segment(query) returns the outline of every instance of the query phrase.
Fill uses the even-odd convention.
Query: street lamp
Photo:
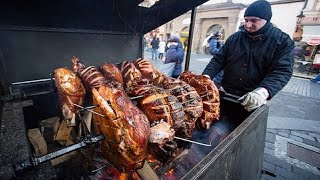
[[[297,17],[297,25],[301,25],[302,22],[305,17],[305,16],[302,11],[301,12]]]

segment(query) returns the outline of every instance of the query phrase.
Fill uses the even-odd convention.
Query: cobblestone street
[[[307,79],[293,77],[289,82],[269,103],[270,108],[269,113],[267,131],[265,145],[263,169],[269,172],[261,176],[263,180],[267,179],[268,180],[274,179],[301,180],[307,179],[316,180],[320,180],[320,119],[319,115],[320,99],[320,85],[313,83]]]

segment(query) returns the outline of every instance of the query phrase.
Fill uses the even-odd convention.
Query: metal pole
[[[196,13],[196,11],[197,7],[196,7],[192,9],[191,14],[191,20],[189,30],[188,42],[187,51],[185,66],[185,71],[188,71],[189,69],[190,59],[191,53],[192,43],[194,28]]]

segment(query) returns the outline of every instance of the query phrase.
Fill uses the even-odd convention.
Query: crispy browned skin
[[[117,67],[113,64],[106,64],[108,63],[104,64],[100,67],[100,70],[103,75],[106,79],[108,83],[113,83],[117,86],[121,87],[123,83],[123,80],[121,72],[118,67]]]
[[[154,68],[154,67],[148,60],[142,59],[141,58],[131,62],[126,61],[122,64],[121,68],[121,72],[123,77],[124,84],[124,88],[127,90],[131,86],[136,83],[141,84],[141,82],[143,82],[142,84],[152,84],[156,86],[161,85],[164,81],[168,81],[170,79],[169,78],[165,76]]]
[[[180,79],[187,82],[190,85],[195,88],[199,95],[202,96],[203,108],[204,110],[202,116],[198,119],[198,123],[197,123],[199,128],[209,129],[213,121],[215,121],[219,119],[220,115],[220,101],[219,92],[212,80],[202,75],[197,75],[188,71],[184,72],[180,75]]]
[[[105,79],[101,72],[99,72],[97,68],[93,66],[86,67],[86,66],[82,64],[78,58],[73,56],[71,60],[73,64],[73,69],[78,75],[81,79],[87,91],[91,92],[92,87],[93,88],[97,88],[102,84],[104,84],[106,80]]]
[[[98,122],[99,128],[105,137],[105,139],[102,143],[102,149],[103,155],[114,167],[123,172],[131,172],[142,167],[146,154],[148,140],[150,132],[150,125],[146,116],[132,103],[130,99],[122,89],[113,88],[103,84],[96,90],[94,87],[92,90],[94,106],[98,106],[94,110],[104,115],[106,117],[102,117],[98,115],[94,115],[94,120]]]
[[[122,62],[121,71],[123,79],[123,86],[125,90],[128,94],[130,94],[129,89],[134,84],[142,81],[142,76],[141,72],[137,69],[133,63],[126,61]],[[148,82],[144,83],[147,84],[147,83]]]
[[[66,68],[59,68],[54,70],[55,85],[57,88],[59,96],[59,101],[61,105],[63,115],[65,119],[70,120],[73,118],[78,109],[77,107],[72,104],[75,104],[82,105],[85,94],[85,89],[81,82],[81,80],[77,77],[75,73],[70,70]]]
[[[158,121],[163,120],[176,130],[180,129],[185,125],[183,121],[184,115],[183,107],[177,98],[169,93],[163,89],[150,84],[148,85],[135,85],[132,92],[134,92],[134,96],[138,96],[142,95],[144,96],[138,99],[137,98],[138,106],[147,116],[151,124],[155,122],[160,122]]]
[[[176,132],[176,134],[180,137],[188,138],[192,138],[192,133],[195,127],[196,121],[202,114],[203,112],[203,104],[200,96],[195,89],[185,82],[178,79],[170,82],[163,83],[162,86],[172,94],[177,97],[180,103],[182,103],[184,112],[184,121],[186,125],[186,128]]]

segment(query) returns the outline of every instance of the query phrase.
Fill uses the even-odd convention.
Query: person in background
[[[214,33],[208,41],[209,45],[209,52],[213,55],[215,55],[219,50],[221,46],[221,42],[220,41],[221,35],[217,32],[215,33]]]
[[[211,39],[210,37],[208,41],[209,43],[209,52],[213,55],[217,54],[222,45],[220,41],[221,36],[222,35],[218,33],[220,32],[217,32],[211,36]],[[221,82],[223,78],[223,74],[224,74],[223,70],[222,70],[212,79],[217,87],[220,88],[221,86]]]
[[[292,76],[294,57],[293,52],[294,44],[290,36],[274,26],[270,22],[272,15],[271,7],[270,3],[264,0],[258,0],[251,4],[246,10],[244,14],[245,23],[240,30],[229,37],[219,51],[213,57],[204,70],[202,74],[209,78],[214,78],[223,68],[224,74],[221,84],[224,90],[229,93],[239,96],[239,100],[242,105],[228,101],[221,100],[221,117],[240,123],[250,114],[250,112],[266,103],[270,99],[276,95],[288,82]]]
[[[188,46],[188,41],[187,37],[184,41],[183,46],[184,47],[184,51],[186,51]]]
[[[165,56],[165,61],[160,71],[165,74],[165,75],[170,77],[177,78],[182,72],[182,65],[184,57],[184,52],[182,44],[180,40],[179,36],[175,35],[171,35],[168,40],[167,45],[167,50]]]
[[[158,53],[159,43],[159,41],[155,38],[157,37],[153,37],[153,40],[151,42],[151,49],[152,47],[151,52],[152,56],[152,60],[157,60]]]
[[[160,62],[163,58],[165,52],[166,46],[166,42],[162,40],[159,42],[159,50],[158,48],[159,56],[159,57]]]

